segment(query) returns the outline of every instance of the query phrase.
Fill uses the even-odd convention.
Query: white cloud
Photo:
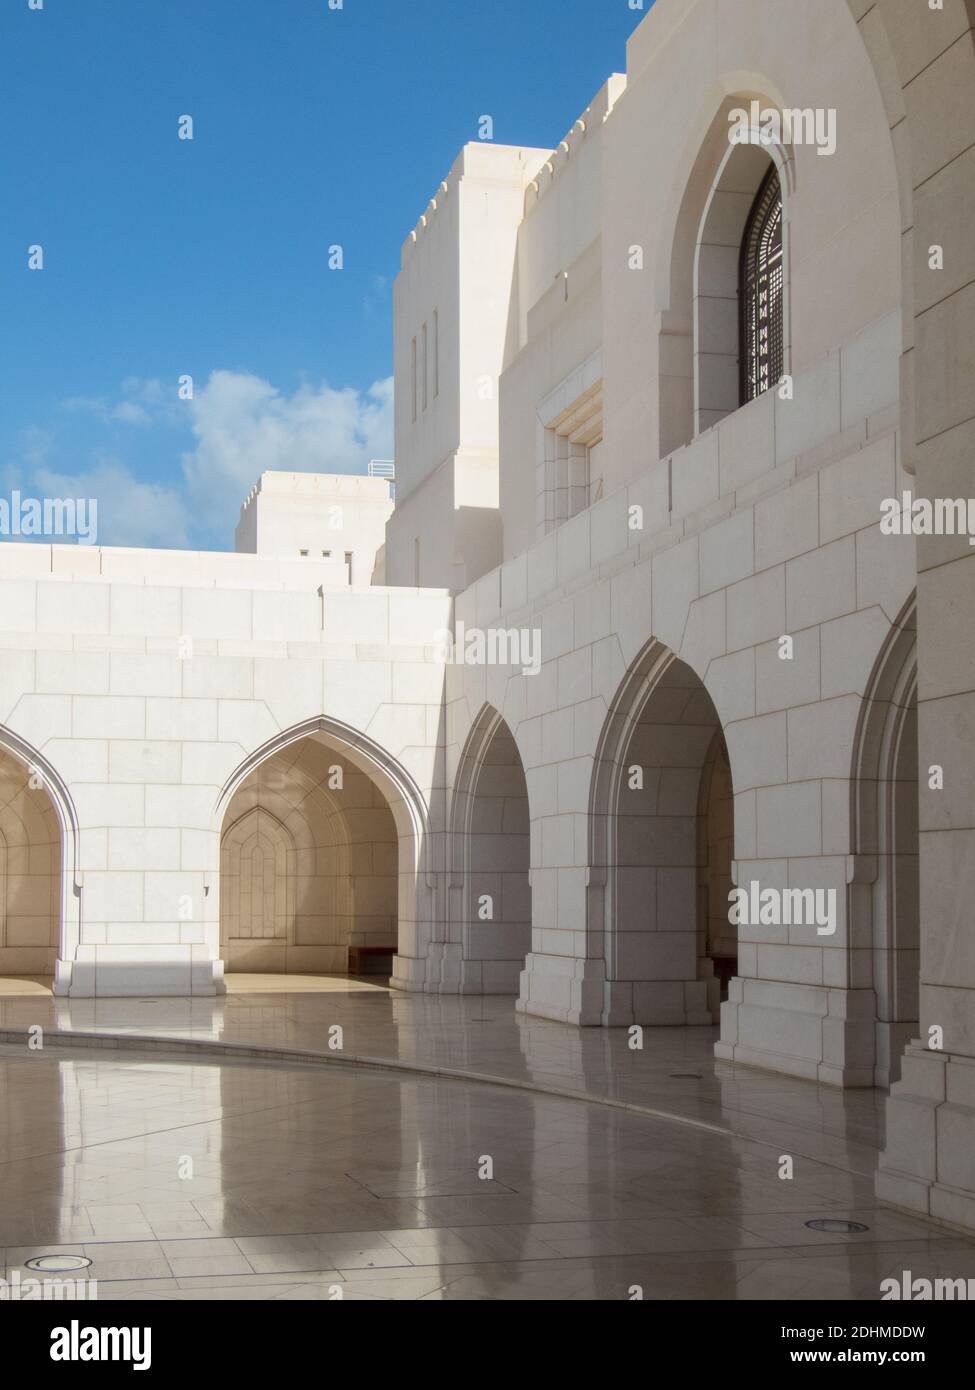
[[[29,491],[38,497],[94,499],[97,503],[97,544],[139,547],[184,548],[190,544],[186,501],[178,491],[154,483],[140,482],[124,465],[113,459],[106,459],[85,472],[67,475],[45,467],[36,468],[31,475],[29,488],[22,482],[18,483],[25,495]]]
[[[58,433],[34,428],[24,433],[19,467],[2,470],[8,488],[18,488],[24,496],[94,498],[98,504],[98,542],[110,545],[172,547],[231,547],[240,505],[264,470],[363,473],[370,459],[393,457],[393,379],[376,382],[367,390],[304,385],[288,396],[255,374],[217,370],[190,402],[178,402],[174,391],[158,381],[130,378],[123,382],[118,399],[77,397],[61,403],[64,410],[87,415],[107,425],[118,422],[169,429],[176,420],[193,431],[195,447],[173,463],[171,480],[145,483],[126,460],[92,451],[90,464],[69,475],[60,468]]]
[[[231,531],[237,509],[262,472],[269,470],[304,472],[363,473],[370,459],[391,457],[393,437],[393,379],[374,383],[365,393],[349,388],[302,386],[290,396],[278,392],[270,383],[254,375],[217,370],[191,403],[192,427],[198,441],[195,450],[182,458],[190,500],[202,509],[198,522],[207,529],[224,525]]]
[[[113,403],[100,398],[73,397],[62,402],[62,408],[69,412],[89,414],[106,423],[118,422],[137,425],[149,425],[153,417],[145,407],[137,402],[129,400]]]
[[[129,377],[122,381],[121,388],[123,395],[141,402],[147,406],[163,406],[166,402],[167,397],[163,383],[157,379],[148,379],[136,377]],[[168,397],[173,398],[175,394],[175,387],[171,387]]]

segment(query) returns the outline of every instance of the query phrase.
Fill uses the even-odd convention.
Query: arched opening
[[[0,748],[0,976],[54,977],[60,942],[62,884],[61,827],[57,810],[48,790],[46,779],[37,767],[27,765],[5,750]]]
[[[470,733],[458,771],[453,798],[451,899],[454,935],[462,939],[461,992],[518,995],[520,975],[531,947],[530,820],[527,784],[521,757],[509,726],[496,710],[485,707]]]
[[[891,631],[874,667],[864,698],[856,738],[851,789],[853,864],[850,910],[851,978],[859,988],[873,989],[876,1001],[875,1044],[875,1084],[887,1087],[899,1078],[902,1052],[918,1032],[920,948],[916,610],[913,596]]]
[[[766,132],[737,125],[735,143],[730,143],[731,114],[748,111],[756,98],[762,110],[774,109],[777,103],[755,92],[726,97],[701,146],[684,190],[661,288],[664,299],[660,322],[660,457],[673,453],[758,394],[746,394],[742,383],[749,360],[749,326],[747,289],[754,288],[753,308],[765,310],[768,352],[757,356],[758,381],[768,381],[767,390],[789,371],[791,353],[789,303],[789,201],[792,190],[792,161],[789,149],[770,140]],[[756,281],[744,278],[746,271],[758,269],[761,252],[766,257]],[[755,345],[762,347],[760,315],[755,314]],[[772,334],[777,327],[780,340],[772,344]]]
[[[786,230],[782,179],[770,146],[755,134],[752,141],[731,146],[722,161],[702,217],[696,250],[694,294],[695,433],[700,433],[777,384],[787,367],[788,341],[786,331]]]
[[[221,832],[220,951],[227,974],[391,974],[399,943],[401,834],[388,795],[340,743],[316,730],[272,750],[237,779],[225,803]],[[415,852],[411,833],[406,848],[408,862]],[[407,862],[406,876],[413,880],[413,865]]]
[[[590,955],[603,958],[605,974],[604,1024],[710,1024],[717,1021],[719,1006],[737,962],[737,937],[728,915],[734,833],[733,789],[728,753],[717,712],[699,676],[656,641],[645,650],[623,682],[605,726],[594,772],[590,853]]]

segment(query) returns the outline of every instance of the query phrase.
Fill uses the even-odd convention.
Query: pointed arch
[[[407,835],[411,840],[414,868],[417,873],[426,868],[430,858],[429,835],[429,812],[423,795],[412,776],[388,751],[362,731],[328,716],[316,716],[291,727],[272,737],[246,757],[228,777],[218,796],[214,813],[215,825],[219,828],[230,799],[245,777],[269,757],[305,737],[317,737],[339,746],[353,764],[375,780],[386,795],[401,835]]]
[[[739,316],[737,311],[739,259],[748,216],[763,180],[773,168],[781,186],[784,277],[782,305],[785,372],[790,371],[789,246],[790,208],[796,182],[794,151],[755,128],[742,129],[737,143],[729,144],[729,115],[736,110],[748,110],[755,99],[762,109],[782,109],[782,98],[761,75],[743,73],[730,75],[720,96],[713,101],[710,123],[688,151],[669,235],[664,235],[657,271],[657,292],[659,311],[659,457],[670,455],[739,406]]]
[[[269,759],[306,738],[340,753],[379,790],[392,815],[397,839],[397,951],[393,961],[393,985],[404,988],[422,988],[426,981],[426,950],[435,936],[437,867],[428,805],[410,772],[369,735],[329,716],[315,716],[277,734],[247,756],[228,777],[217,798],[214,809],[214,829],[219,833],[232,797],[247,778]],[[210,913],[219,921],[219,892]]]
[[[874,992],[876,1004],[875,1029],[875,1085],[888,1086],[898,1077],[901,1053],[918,1031],[920,952],[917,702],[916,596],[912,594],[889,630],[867,681],[855,732],[850,783],[851,861],[849,896],[849,978]]]
[[[581,1021],[609,1024],[710,1024],[716,1019],[721,983],[709,954],[710,851],[720,838],[710,834],[711,789],[717,760],[728,758],[720,719],[701,678],[669,648],[652,638],[625,674],[610,707],[598,743],[590,790],[587,907],[587,954],[603,984],[600,1014]],[[729,826],[721,834],[722,843],[733,838],[730,763],[728,773]]]
[[[256,805],[242,812],[224,831],[221,843],[221,954],[225,961],[229,958],[233,940],[269,942],[286,950],[295,945],[295,840],[284,822],[266,806]]]
[[[46,793],[54,809],[60,836],[60,852],[59,885],[57,893],[58,937],[54,974],[54,994],[67,994],[70,987],[72,969],[81,939],[82,915],[82,883],[80,865],[80,836],[77,812],[67,784],[53,765],[42,753],[7,726],[0,725],[0,748],[25,766],[30,776],[37,779],[37,787]]]
[[[448,931],[460,992],[517,994],[525,958],[531,948],[530,817],[527,780],[516,740],[503,716],[487,702],[476,716],[461,754],[450,803],[448,862]]]

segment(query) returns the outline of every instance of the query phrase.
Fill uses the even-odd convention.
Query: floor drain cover
[[[25,1263],[25,1267],[34,1271],[46,1273],[52,1273],[76,1271],[91,1266],[92,1260],[81,1256],[55,1254],[29,1258]]]
[[[854,1234],[867,1232],[869,1227],[860,1223],[836,1219],[816,1219],[805,1223],[808,1228],[820,1232],[842,1234]]]

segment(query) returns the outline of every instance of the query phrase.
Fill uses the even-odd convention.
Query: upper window
[[[414,336],[411,343],[411,388],[412,422],[416,423],[418,411],[418,371],[417,340]]]
[[[741,317],[740,372],[740,403],[744,405],[778,384],[784,372],[784,331],[783,298],[784,280],[782,191],[777,171],[773,166],[761,185],[746,224],[741,253],[739,296]]]

